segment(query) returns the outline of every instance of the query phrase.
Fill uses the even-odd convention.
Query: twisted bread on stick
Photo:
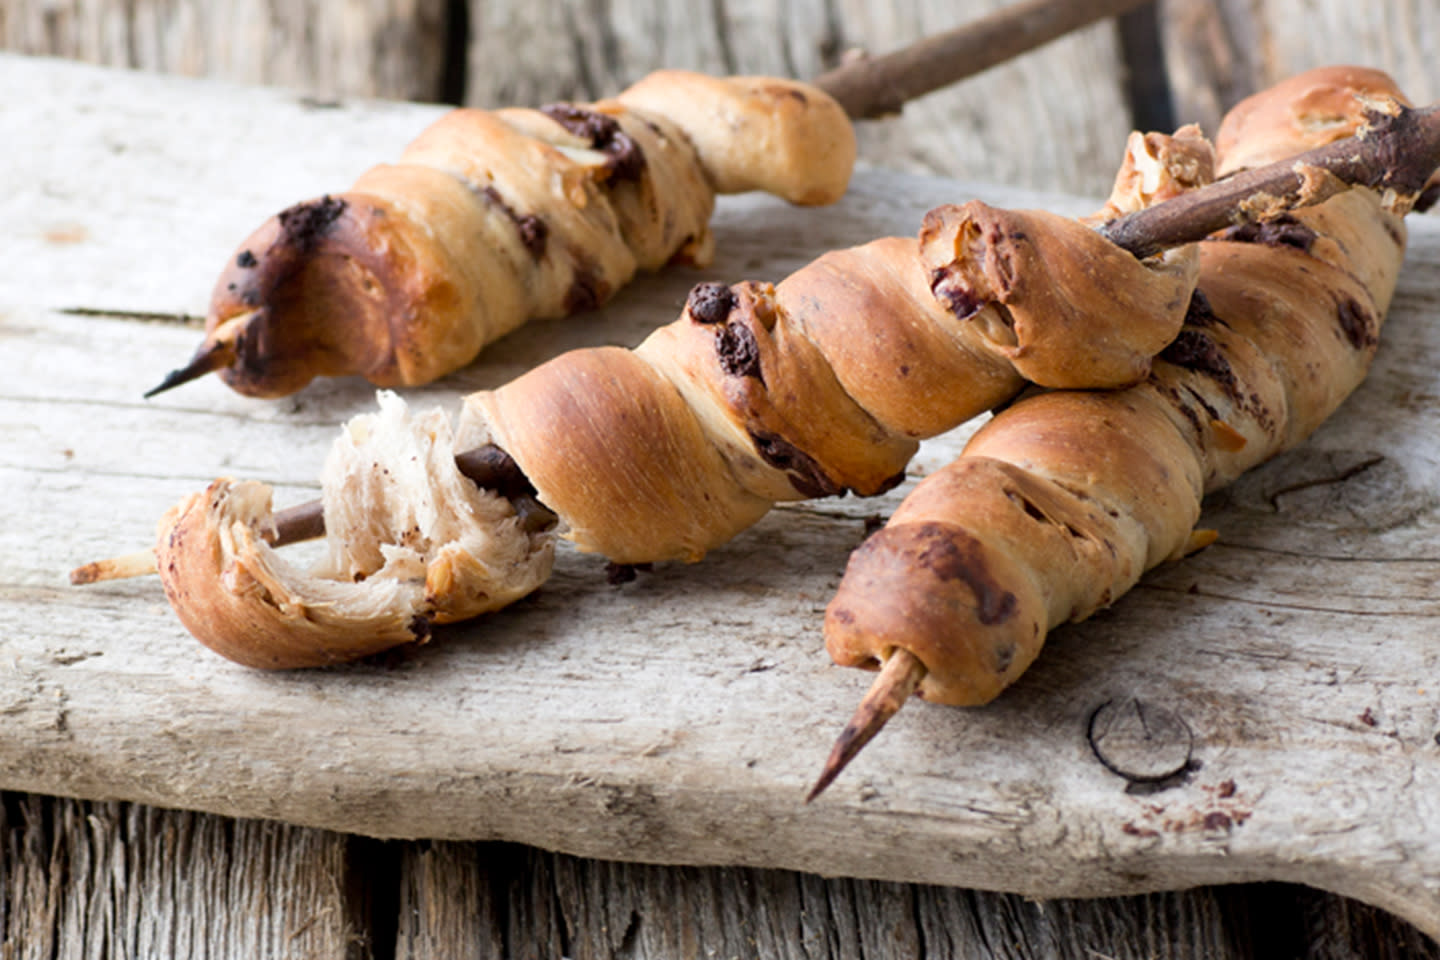
[[[959,460],[920,483],[887,524],[855,552],[825,618],[826,645],[837,663],[873,668],[900,655],[918,661],[919,692],[926,700],[959,705],[985,703],[1018,677],[1037,655],[1048,629],[1084,618],[1130,589],[1145,570],[1205,544],[1215,535],[1194,530],[1203,495],[1307,437],[1360,382],[1369,366],[1403,257],[1408,199],[1355,189],[1269,224],[1238,227],[1200,245],[1201,275],[1182,330],[1143,383],[1122,391],[1042,393],[1022,399],[981,428]],[[1330,68],[1300,75],[1238,105],[1226,118],[1217,139],[1221,174],[1286,157],[1355,132],[1370,111],[1404,101],[1389,78],[1370,69]]]
[[[454,441],[437,428],[351,426],[340,447],[365,446],[326,467],[326,528],[337,557],[318,578],[283,569],[260,535],[269,517],[236,507],[262,498],[234,481],[219,481],[162,520],[157,552],[160,572],[177,613],[197,637],[231,658],[257,666],[306,666],[372,652],[380,638],[416,639],[431,620],[453,620],[498,608],[543,579],[556,532],[619,563],[696,559],[758,520],[777,501],[844,493],[876,494],[897,483],[920,438],[936,434],[1013,397],[1029,376],[1057,386],[1107,386],[1135,382],[1179,329],[1198,268],[1193,246],[1141,262],[1100,238],[1091,225],[1041,212],[1004,212],[975,203],[932,211],[917,241],[893,238],[826,255],[779,284],[700,285],[690,296],[683,316],[631,351],[610,347],[568,353],[497,389],[468,397]],[[460,552],[487,550],[505,559],[458,560],[444,552],[451,541],[435,514],[464,505],[431,489],[450,475],[379,470],[417,445],[428,463],[486,444],[502,450],[560,524],[555,532],[527,530],[503,496],[476,493],[497,517]],[[1095,224],[1210,180],[1210,145],[1189,129],[1174,137],[1133,135],[1114,196]],[[358,488],[380,488],[370,506],[335,514]],[[375,584],[396,575],[425,586],[402,594]],[[1130,310],[1109,322],[1117,296]],[[409,551],[400,565],[382,543]],[[444,501],[442,507],[395,506]]]
[[[838,103],[818,88],[790,80],[756,77],[716,78],[681,71],[654,72],[613,99],[587,105],[557,104],[540,109],[453,110],[424,131],[395,164],[373,167],[347,192],[296,205],[266,222],[243,243],[217,281],[207,319],[207,335],[188,366],[171,374],[152,394],[217,369],[228,386],[251,396],[281,396],[298,390],[316,376],[360,375],[383,387],[425,383],[466,364],[487,344],[532,318],[560,316],[600,305],[640,270],[655,270],[675,260],[705,265],[714,251],[708,224],[716,193],[764,189],[797,204],[834,203],[846,190],[856,150],[851,123]]]

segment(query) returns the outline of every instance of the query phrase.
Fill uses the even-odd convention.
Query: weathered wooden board
[[[1418,104],[1440,99],[1440,79],[1432,46],[1440,32],[1440,7],[1429,0],[1392,0],[1364,3],[1322,0],[1159,0],[1160,24],[1168,76],[1179,122],[1199,122],[1212,132],[1222,113],[1243,97],[1298,72],[1327,64],[1352,63],[1387,70]]]
[[[284,86],[321,98],[372,96],[432,101],[447,98],[487,108],[609,96],[658,67],[816,77],[853,49],[883,54],[928,34],[979,18],[1012,0],[920,0],[905,4],[808,2],[779,4],[769,0],[700,4],[679,0],[623,0],[596,4],[574,0],[370,0],[337,4],[300,0],[171,0],[137,5],[129,0],[9,0],[0,6],[0,49],[72,57],[96,63]],[[903,117],[866,124],[861,133],[863,157],[873,164],[1042,188],[1092,193],[1104,190],[1130,120],[1124,96],[1125,70],[1113,22],[1097,25],[909,107]]]
[[[453,4],[448,0],[348,0],[343,5],[316,0],[159,0],[138,4],[130,0],[8,0],[0,6],[0,49],[26,54],[59,56],[102,65],[288,87],[321,99],[362,96],[429,101],[443,98],[447,41]]]
[[[1249,477],[1208,512],[1223,544],[1155,575],[1104,616],[1058,633],[1033,672],[992,707],[966,711],[912,705],[819,803],[798,801],[869,677],[830,667],[819,646],[819,615],[868,516],[891,510],[898,496],[785,508],[697,567],[667,567],[622,588],[606,586],[599,561],[566,551],[553,582],[534,598],[387,663],[277,676],[245,671],[198,649],[175,621],[153,581],[71,589],[63,574],[81,561],[143,545],[163,507],[220,472],[272,480],[285,501],[308,495],[335,423],[372,405],[364,384],[329,384],[282,403],[251,402],[204,383],[144,405],[136,396],[194,346],[193,328],[59,312],[59,308],[200,312],[211,275],[258,218],[295,199],[344,185],[368,159],[387,159],[431,114],[390,107],[312,111],[286,97],[1,57],[0,138],[32,147],[0,158],[1,210],[13,237],[0,278],[0,348],[8,375],[0,395],[0,590],[7,628],[0,636],[0,788],[131,800],[390,836],[508,839],[584,855],[662,862],[751,864],[888,880],[922,880],[1046,895],[1099,895],[1258,879],[1295,880],[1379,904],[1440,935],[1440,646],[1433,641],[1438,450],[1427,425],[1440,401],[1432,313],[1440,283],[1440,229],[1422,221],[1373,379],[1309,445]],[[673,315],[695,279],[779,276],[830,246],[912,229],[926,206],[968,196],[1081,210],[1085,202],[871,171],[836,209],[802,212],[756,197],[723,203],[716,223],[722,254],[713,270],[643,279],[593,319],[541,324],[495,347],[480,365],[413,398],[442,404],[570,345],[633,341]],[[1142,791],[1096,762],[1085,731],[1105,702],[1178,716],[1193,737],[1191,775],[1161,791]],[[962,442],[956,435],[926,446],[913,472],[934,469]],[[216,146],[233,129],[250,130],[244,153]]]

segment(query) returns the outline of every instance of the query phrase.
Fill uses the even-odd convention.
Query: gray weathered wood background
[[[503,844],[382,842],[311,829],[139,806],[5,794],[0,815],[0,956],[438,956],[718,956],[1273,957],[1440,957],[1434,944],[1381,912],[1331,895],[1285,885],[1213,888],[1116,900],[1030,902],[1014,896],[746,869],[674,869],[590,861]],[[358,0],[340,5],[308,0],[0,0],[0,49],[294,88],[320,101],[373,97],[495,105],[610,93],[654,66],[814,76],[854,46],[880,52],[1001,5],[998,1],[865,3],[836,0],[728,0],[697,6],[678,0]],[[1102,192],[1131,123],[1207,122],[1245,93],[1294,71],[1327,62],[1360,62],[1389,69],[1418,101],[1440,96],[1440,5],[1432,0],[1166,0],[1155,9],[1099,26],[914,105],[902,118],[868,126],[862,136],[867,163],[1090,196]]]

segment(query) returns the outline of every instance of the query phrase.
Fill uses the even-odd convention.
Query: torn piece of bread
[[[403,643],[428,639],[431,624],[465,619],[503,607],[536,589],[548,576],[553,562],[554,532],[529,532],[510,500],[477,486],[458,472],[451,426],[440,410],[412,415],[398,395],[381,393],[379,411],[351,419],[331,450],[322,479],[328,553],[309,573],[296,568],[265,542],[274,525],[269,486],[221,478],[172,509],[160,522],[156,552],[166,593],[188,630],[213,650],[244,665],[273,669],[323,665],[356,659]]]

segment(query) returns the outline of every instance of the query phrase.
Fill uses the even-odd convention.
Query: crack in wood
[[[72,316],[129,320],[158,323],[190,327],[203,327],[206,319],[202,316],[183,313],[84,307],[62,307],[57,312]]]
[[[1376,455],[1343,470],[1337,475],[1296,482],[1274,492],[1267,498],[1270,505],[1277,513],[1280,508],[1279,499],[1289,494],[1317,487],[1343,483],[1375,467],[1386,459],[1383,455]]]

